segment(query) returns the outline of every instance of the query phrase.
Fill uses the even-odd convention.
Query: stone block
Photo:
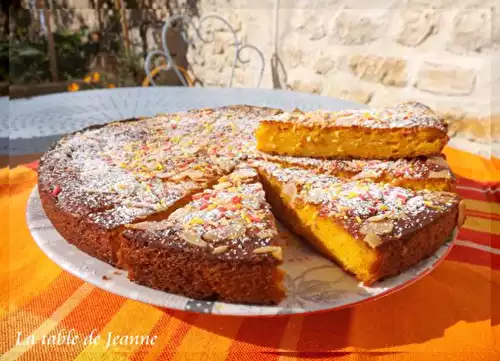
[[[294,80],[290,85],[289,83],[289,88],[292,90],[301,92],[318,94],[321,93],[322,87],[321,83],[318,81],[295,80]]]
[[[212,49],[212,54],[217,55],[224,54],[227,43],[220,38],[215,37]]]
[[[438,13],[432,10],[409,10],[405,11],[403,10],[400,14],[400,19],[401,27],[397,33],[396,38],[395,38],[397,42],[405,46],[414,47],[419,45],[425,41],[430,35],[437,32],[439,17]]]
[[[318,11],[306,10],[302,9],[298,9],[292,13],[291,22],[291,27],[300,33],[305,34],[309,39],[314,41],[319,40],[325,37],[327,32],[324,24],[322,20],[318,18]]]
[[[325,37],[326,35],[326,30],[324,25],[320,23],[321,24],[318,24],[313,28],[311,33],[309,37],[310,40],[314,41],[319,40]]]
[[[361,79],[373,82],[381,83],[385,85],[402,87],[407,85],[408,81],[407,68],[407,64],[406,60],[393,58],[389,58],[367,55],[354,55],[349,57],[348,62],[348,67],[352,73]]]
[[[447,44],[447,49],[455,53],[480,52],[491,45],[492,32],[491,9],[474,9],[472,10],[465,10],[456,15],[455,19],[453,21],[453,27],[450,38]]]
[[[481,8],[486,8],[490,6],[494,0],[459,0],[461,1],[453,0],[407,0],[405,6],[406,8],[411,9],[445,9],[468,8],[474,7]]]
[[[304,63],[305,54],[303,50],[297,48],[291,47],[286,50],[285,51],[284,57],[284,61],[287,67],[292,68],[296,68]]]
[[[334,43],[345,45],[360,45],[369,43],[381,37],[385,32],[387,28],[387,25],[390,20],[388,13],[382,13],[375,11],[349,10],[344,10],[335,18],[331,32],[331,38]]]
[[[373,95],[373,92],[362,90],[364,89],[354,87],[342,88],[342,84],[334,85],[336,84],[331,84],[326,94],[331,97],[351,101],[358,103],[365,104],[369,103]]]
[[[424,63],[419,70],[414,86],[424,91],[436,94],[453,95],[467,95],[472,93],[475,87],[476,77],[474,70],[455,66],[442,64]]]
[[[322,56],[318,58],[317,58],[314,64],[314,71],[318,74],[323,75],[329,72],[335,65],[335,61],[329,56]]]
[[[234,12],[229,14],[220,14],[229,24],[235,32],[239,32],[242,27],[242,22],[240,18]],[[207,20],[207,25],[210,30],[216,32],[230,32],[229,27],[223,22],[218,19],[213,19],[211,20]]]

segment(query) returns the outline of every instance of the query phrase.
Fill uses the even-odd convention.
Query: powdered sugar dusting
[[[447,127],[443,120],[438,117],[431,109],[421,103],[411,102],[406,102],[390,108],[370,109],[356,109],[331,112],[319,110],[305,113],[300,111],[289,113],[285,113],[274,117],[263,119],[267,122],[285,122],[307,127],[313,126],[330,127],[350,127],[357,126],[371,128],[387,129],[402,128],[434,128],[446,133]]]

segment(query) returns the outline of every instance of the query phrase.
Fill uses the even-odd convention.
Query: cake
[[[296,111],[289,113],[285,113],[262,119],[256,133],[258,150],[272,154],[311,157],[342,158],[349,157],[367,159],[391,159],[422,156],[431,156],[438,155],[448,140],[446,124],[429,108],[422,104],[414,102],[406,102],[390,108],[345,110],[334,112],[321,111],[307,112]]]
[[[198,299],[215,299],[234,302],[277,303],[282,299],[284,294],[281,271],[277,267],[283,259],[274,217],[266,201],[263,189],[255,170],[251,168],[242,168],[221,179],[213,188],[194,195],[191,202],[173,212],[168,219],[158,222],[145,222],[129,225],[122,235],[120,255],[121,263],[129,272],[130,279],[144,285]]]
[[[70,243],[92,256],[127,271],[130,279],[143,285],[195,298],[257,304],[277,304],[284,296],[279,267],[285,250],[275,235],[274,215],[283,221],[294,205],[279,201],[280,189],[290,187],[278,184],[265,170],[290,169],[340,185],[350,181],[395,188],[399,185],[404,192],[414,192],[410,189],[453,190],[453,178],[443,158],[438,156],[396,160],[310,159],[271,155],[256,150],[255,132],[260,125],[259,120],[280,116],[283,112],[278,109],[247,106],[230,106],[211,109],[203,109],[114,122],[86,128],[68,135],[53,144],[40,160],[38,189],[44,210],[58,232]],[[229,239],[199,242],[193,233],[185,233],[181,224],[198,211],[201,221],[219,211],[210,203],[202,210],[197,210],[208,195],[229,193],[251,194],[261,216],[254,218],[251,211],[239,214],[241,219],[259,220],[257,228],[245,229],[245,233],[229,233]],[[430,240],[427,245],[408,243],[406,251],[400,240],[388,240],[388,234],[381,237],[383,244],[372,249],[370,254],[379,256],[379,252],[394,247],[393,259],[407,253],[413,263],[431,253],[458,222],[457,199],[450,196],[447,206],[432,224],[420,224],[410,232],[427,235]],[[371,269],[358,279],[368,282],[404,271],[410,262],[394,263]],[[356,273],[331,254],[323,252],[350,272]],[[301,225],[289,225],[301,235]],[[259,181],[263,183],[267,201],[264,197]],[[422,191],[429,195],[446,193]],[[259,177],[248,167],[259,170]],[[306,235],[306,241],[315,242]],[[237,246],[241,253],[232,250]]]
[[[368,179],[354,180],[343,180],[329,175],[316,173],[306,169],[289,167],[284,168],[278,164],[260,161],[257,165],[265,187],[266,193],[277,218],[296,233],[302,236],[324,254],[366,284],[371,284],[380,279],[397,274],[434,253],[446,240],[456,225],[463,222],[463,204],[455,193],[422,190],[416,191],[381,183],[376,183]]]

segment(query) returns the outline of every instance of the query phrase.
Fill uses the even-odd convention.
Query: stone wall
[[[266,88],[281,88],[321,94],[376,106],[383,106],[409,99],[419,100],[448,115],[454,129],[471,133],[473,137],[488,139],[493,127],[495,137],[500,138],[498,123],[491,124],[489,114],[500,114],[500,66],[498,60],[500,53],[500,4],[494,0],[443,0],[371,1],[281,1],[279,12],[279,33],[277,45],[277,54],[283,66],[270,66],[274,50],[274,1],[264,0],[241,1],[231,0],[199,0],[200,16],[215,13],[224,16],[238,31],[239,38],[258,47],[265,55],[266,67],[262,86]],[[228,69],[234,54],[228,44],[231,36],[220,27],[212,44],[198,46],[190,56],[193,71],[207,85],[223,85],[227,83]],[[259,70],[250,65],[242,65],[237,69],[234,86],[254,87]],[[258,64],[257,57],[252,64]]]
[[[162,19],[172,14],[184,14],[196,17],[212,14],[223,16],[234,28],[240,41],[258,47],[265,56],[265,70],[261,87],[289,89],[320,94],[376,106],[383,106],[410,99],[422,101],[448,117],[452,130],[480,140],[500,139],[500,116],[491,118],[490,114],[500,114],[500,0],[376,0],[372,1],[352,0],[280,0],[277,43],[274,39],[275,23],[274,0],[181,0],[169,1],[151,0],[149,9],[127,9],[131,39],[136,51],[148,51],[158,47]],[[206,37],[213,31],[214,41],[208,44],[198,41],[189,50],[187,56],[190,69],[205,86],[227,86],[234,55],[232,36],[222,24],[214,22],[201,29]],[[251,61],[247,64],[238,64],[233,83],[234,87],[255,87],[259,73],[259,58],[249,51],[241,55]],[[97,26],[95,10],[90,9],[90,0],[53,0],[56,4],[60,2],[74,11],[76,21],[70,26],[79,27],[83,24]],[[153,24],[145,31],[140,26],[146,18]]]

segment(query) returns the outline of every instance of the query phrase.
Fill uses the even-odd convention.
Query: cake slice
[[[324,111],[304,112],[296,111],[262,119],[256,132],[257,149],[272,154],[312,157],[342,158],[385,159],[438,155],[448,140],[446,124],[429,108],[422,104],[414,102],[406,102],[391,108],[375,109],[360,109],[331,112]]]
[[[463,204],[457,195],[448,192],[414,191],[379,183],[375,183],[369,180],[343,181],[332,176],[319,174],[301,168],[284,168],[274,163],[260,162],[259,169],[268,200],[273,208],[275,216],[296,233],[302,236],[324,254],[366,284],[371,284],[386,277],[398,274],[435,252],[451,234],[455,227],[463,222]]]
[[[455,178],[448,166],[443,155],[428,157],[420,157],[409,159],[385,160],[332,159],[327,159],[273,155],[261,152],[257,152],[252,158],[258,161],[261,160],[271,161],[286,166],[304,168],[319,173],[326,174],[345,179],[371,179],[375,182],[381,182],[416,190],[425,189],[443,191],[452,191],[455,187]]]
[[[128,225],[122,235],[120,261],[129,272],[129,278],[140,284],[197,299],[221,300],[231,302],[262,304],[275,304],[284,297],[281,272],[278,268],[282,261],[282,249],[278,239],[275,221],[265,197],[263,189],[256,172],[251,168],[241,168],[219,181],[213,188],[194,195],[190,203],[174,212],[165,220],[158,222],[145,222]]]

